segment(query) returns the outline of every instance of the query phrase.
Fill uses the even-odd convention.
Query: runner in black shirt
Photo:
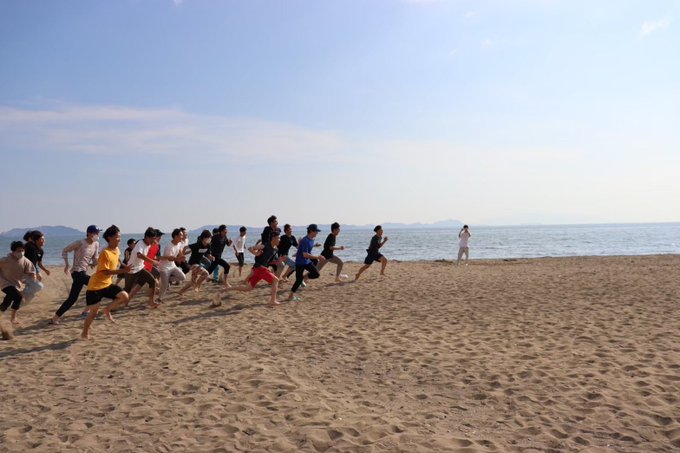
[[[384,272],[388,261],[380,252],[381,247],[387,242],[388,238],[387,236],[382,239],[383,232],[382,227],[379,225],[374,228],[375,234],[371,240],[369,247],[367,250],[367,256],[364,261],[364,265],[360,268],[355,277],[355,281],[359,279],[360,275],[374,262],[379,261],[381,264],[380,276],[385,276]]]
[[[272,232],[269,241],[249,248],[249,251],[255,255],[255,263],[250,277],[242,285],[225,288],[225,290],[251,291],[260,280],[264,280],[272,286],[269,304],[273,306],[281,304],[276,298],[279,279],[267,268],[272,262],[279,263],[277,255],[280,236],[278,232]]]
[[[219,269],[216,268],[221,265],[224,270],[224,286],[229,288],[228,277],[230,266],[226,261],[222,259],[222,254],[226,246],[231,246],[232,242],[227,236],[228,232],[226,225],[220,225],[216,234],[213,235],[211,241],[211,254],[214,258],[210,266],[207,270],[209,274],[211,274]],[[218,282],[217,278],[214,275],[214,283]]]
[[[347,278],[347,276],[341,274],[344,263],[340,258],[334,255],[334,250],[345,250],[344,246],[336,247],[336,238],[340,231],[340,224],[336,222],[331,225],[331,231],[325,240],[321,254],[326,260],[321,261],[317,267],[320,272],[327,262],[334,262],[337,266],[335,280],[337,282],[341,282],[341,277]]]
[[[285,266],[289,266],[282,280],[287,281],[289,276],[295,271],[295,260],[290,258],[289,252],[291,247],[295,247],[297,250],[298,244],[297,238],[292,233],[292,228],[290,224],[284,224],[284,235],[280,237],[280,242],[278,248],[282,264],[279,268],[277,275],[280,279]]]
[[[190,245],[185,248],[184,253],[191,253],[188,263],[190,267],[192,276],[190,280],[178,293],[178,295],[182,295],[192,286],[196,292],[199,290],[201,285],[209,275],[209,274],[203,264],[201,263],[204,256],[211,261],[213,257],[210,254],[210,243],[212,235],[209,230],[203,230],[196,243]]]

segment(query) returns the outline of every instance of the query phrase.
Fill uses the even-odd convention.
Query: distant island
[[[22,238],[25,233],[30,230],[39,230],[44,233],[47,237],[54,236],[84,236],[85,232],[74,228],[63,226],[39,226],[37,227],[15,228],[5,232],[0,233],[0,237],[5,238]],[[458,228],[462,226],[462,222],[455,220],[445,220],[432,223],[397,223],[387,222],[382,224],[383,228],[390,229],[414,229],[437,228]],[[362,230],[371,229],[376,225],[372,224],[359,225],[347,224],[341,224],[341,228],[348,230]],[[190,234],[197,234],[206,229],[211,231],[220,225],[204,225],[204,226],[190,230]],[[229,230],[232,235],[237,233],[241,225],[227,225]],[[266,225],[254,226],[246,226],[250,232],[259,231]],[[323,231],[330,231],[330,224],[318,224],[319,228]],[[307,225],[293,225],[294,230],[298,231],[306,229]],[[170,230],[163,233],[169,234]],[[280,227],[284,227],[281,223]]]
[[[0,237],[11,238],[22,238],[27,231],[35,230],[39,230],[48,237],[51,236],[78,236],[85,235],[85,233],[76,229],[64,226],[39,226],[37,227],[15,228],[6,232],[0,233]]]

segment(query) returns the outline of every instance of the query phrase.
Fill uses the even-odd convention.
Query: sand
[[[678,293],[680,256],[573,258],[474,262],[457,268],[449,262],[390,263],[387,276],[380,279],[377,265],[367,271],[358,283],[333,284],[332,264],[300,294],[303,301],[272,309],[266,306],[269,289],[263,286],[250,293],[232,293],[219,308],[209,308],[218,288],[212,284],[180,303],[174,287],[161,310],[146,310],[144,297],[117,313],[115,325],[98,317],[90,341],[80,340],[82,299],[58,327],[46,323],[63,298],[71,281],[58,267],[46,281],[47,289],[19,314],[25,327],[14,330],[15,339],[0,342],[2,413],[0,420],[0,452],[128,452],[270,451],[275,452],[680,452],[680,314]],[[353,276],[360,264],[346,264],[346,272]]]

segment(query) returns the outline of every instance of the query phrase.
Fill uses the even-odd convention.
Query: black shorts
[[[364,261],[364,264],[369,265],[370,265],[374,262],[376,262],[380,261],[383,257],[383,255],[379,253],[375,254],[368,254]]]
[[[148,284],[150,288],[155,288],[156,281],[152,273],[145,269],[143,269],[133,274],[125,274],[125,291],[130,292],[135,285],[143,286],[146,284]]]
[[[239,252],[236,256],[240,267],[244,266],[245,261],[243,252]]]
[[[118,294],[123,291],[119,286],[113,284],[103,289],[92,291],[86,291],[86,305],[89,306],[94,305],[98,303],[104,298],[115,299]]]

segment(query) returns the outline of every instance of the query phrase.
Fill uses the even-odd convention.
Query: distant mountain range
[[[414,229],[437,228],[459,228],[464,224],[457,220],[445,220],[427,224],[423,223],[413,223],[409,224],[401,223],[382,223],[383,229]],[[373,224],[356,225],[352,224],[341,224],[341,229],[348,230],[371,230],[377,225]],[[206,229],[211,231],[220,225],[204,225],[204,226],[191,230],[190,234],[197,234]],[[227,225],[230,234],[236,234],[242,225]],[[267,225],[263,225],[255,227],[249,226],[245,227],[250,231],[260,231]],[[306,229],[308,225],[292,225],[293,230],[298,231]],[[317,224],[322,231],[330,231],[330,224]],[[279,224],[279,228],[283,228],[283,224]]]
[[[0,237],[7,238],[22,238],[25,233],[30,230],[39,230],[44,233],[47,237],[54,236],[84,236],[86,232],[64,226],[40,226],[38,227],[16,228],[0,233]],[[384,229],[407,229],[440,228],[458,228],[462,226],[462,222],[455,220],[444,220],[439,222],[429,223],[413,223],[409,224],[401,223],[382,223]],[[374,224],[357,225],[341,224],[341,228],[347,230],[373,230]],[[220,225],[205,225],[190,231],[191,235],[199,234],[202,230],[206,229],[211,231]],[[228,225],[230,235],[238,234],[238,231],[241,225]],[[305,230],[308,225],[293,225],[293,230],[298,231]],[[330,224],[318,224],[319,228],[323,231],[330,231]],[[265,225],[261,225],[256,227],[247,226],[249,231],[261,231]],[[171,231],[163,231],[168,235]],[[284,227],[281,223],[280,228]]]
[[[0,233],[0,237],[21,239],[27,231],[35,230],[39,230],[46,236],[78,236],[85,235],[85,233],[76,229],[64,226],[37,226],[39,227],[16,228],[10,230],[6,232]]]

